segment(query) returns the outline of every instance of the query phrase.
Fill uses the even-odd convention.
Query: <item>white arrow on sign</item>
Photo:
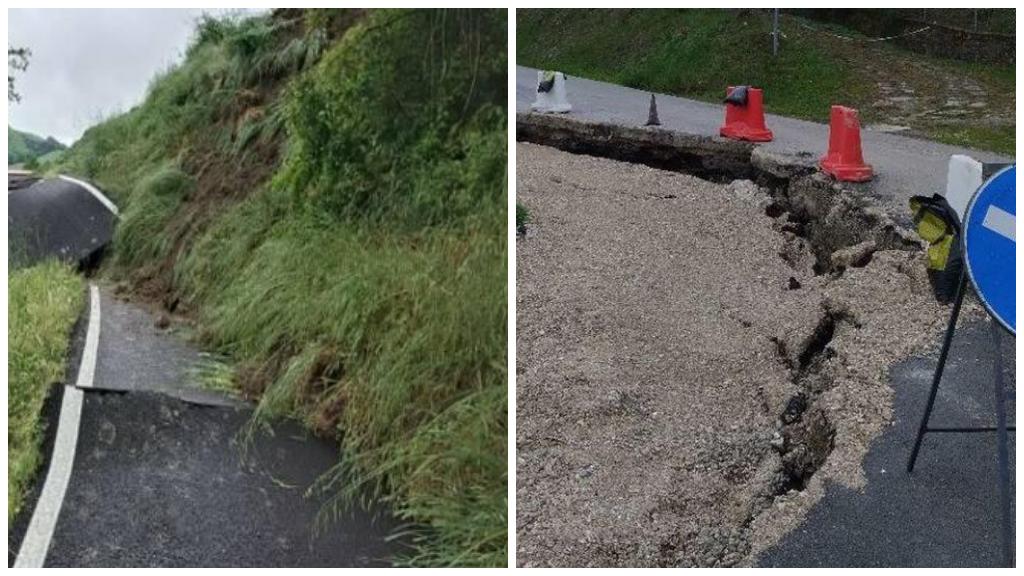
[[[989,206],[982,224],[985,227],[1015,242],[1015,215],[1005,211],[995,206]]]

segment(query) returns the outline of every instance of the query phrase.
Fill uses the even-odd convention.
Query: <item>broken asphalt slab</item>
[[[517,199],[532,212],[526,238],[518,241],[517,481],[518,561],[523,565],[715,566],[743,565],[799,521],[817,499],[825,479],[856,487],[862,481],[861,464],[869,442],[887,427],[890,394],[883,369],[925,347],[941,333],[943,309],[933,301],[917,247],[893,239],[891,224],[838,191],[807,185],[763,188],[748,180],[719,184],[677,173],[522,143],[517,145]],[[793,221],[805,193],[820,192],[819,206]],[[836,259],[853,248],[862,256]]]
[[[19,265],[29,265],[51,256],[77,264],[86,262],[97,256],[112,239],[116,215],[84,187],[62,179],[38,180],[25,187],[17,183],[12,191],[12,181],[9,175],[8,220],[9,261]]]
[[[331,495],[315,489],[317,481],[339,464],[338,444],[310,437],[297,422],[283,421],[253,426],[252,408],[242,402],[199,389],[193,378],[200,353],[172,333],[155,329],[152,315],[138,306],[115,299],[104,291],[101,297],[101,327],[94,389],[86,389],[72,473],[46,556],[45,566],[236,566],[384,566],[405,549],[403,542],[390,539],[398,524],[382,506],[329,509]],[[48,470],[43,470],[9,536],[9,562],[12,566]],[[83,318],[75,329],[67,381],[75,382],[88,324]],[[48,400],[45,412],[48,434],[44,446],[47,467],[61,402],[59,392]]]
[[[862,135],[865,160],[874,166],[876,177],[869,183],[856,186],[868,194],[878,197],[891,214],[908,214],[907,202],[912,195],[929,195],[945,192],[948,158],[954,154],[967,154],[982,162],[1013,162],[1011,158],[989,152],[974,150],[888,133],[863,130]],[[589,122],[601,122],[633,127],[643,127],[648,117],[650,92],[572,76],[567,79],[568,98],[574,109],[566,116]],[[717,138],[724,117],[723,105],[658,94],[657,99],[661,129]],[[828,145],[828,125],[768,114],[766,118],[767,125],[774,133],[774,141],[758,145],[771,152],[787,155],[809,153],[816,159],[824,155]],[[520,113],[528,112],[536,94],[536,69],[516,66],[516,110]],[[765,98],[770,106],[771,94],[765,93]]]
[[[246,404],[235,397],[204,388],[199,381],[205,359],[201,353],[170,330],[157,328],[153,314],[139,306],[125,301],[112,295],[106,290],[101,290],[101,336],[98,349],[96,375],[93,386],[98,389],[121,391],[146,391],[162,393],[191,403],[241,407]]]

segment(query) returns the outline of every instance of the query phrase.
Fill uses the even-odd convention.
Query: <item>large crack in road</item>
[[[56,385],[45,406],[44,466],[8,534],[9,566],[132,567],[179,566],[382,566],[407,549],[403,540],[390,538],[398,526],[385,507],[377,504],[347,506],[317,488],[320,478],[335,467],[341,457],[336,443],[312,437],[298,422],[283,420],[254,422],[252,405],[201,385],[203,355],[174,329],[183,326],[102,286],[91,286],[89,304],[73,333],[66,382]],[[117,209],[99,193],[74,180],[9,179],[9,233],[12,267],[54,257],[73,262],[87,275],[93,273],[112,234]]]
[[[382,505],[348,507],[332,501],[332,495],[316,489],[319,479],[338,464],[338,445],[313,437],[296,422],[281,420],[254,425],[252,406],[229,396],[203,389],[197,378],[201,354],[143,306],[118,298],[105,287],[97,300],[101,314],[88,310],[76,329],[68,381],[75,383],[90,321],[100,322],[94,379],[84,392],[73,460],[66,492],[56,501],[57,517],[47,533],[33,535],[42,544],[40,561],[46,566],[84,567],[257,566],[299,567],[386,566],[406,546],[390,538],[398,525]],[[44,480],[50,482],[48,465],[9,534],[9,565],[16,561],[36,512]],[[59,393],[47,411],[50,437],[45,446],[49,460],[60,411]]]
[[[529,209],[531,225],[517,244],[517,466],[518,560],[521,565],[726,566],[749,564],[799,523],[829,482],[856,489],[865,485],[861,464],[870,444],[890,422],[892,390],[886,384],[886,368],[937,341],[944,319],[943,308],[934,301],[915,238],[862,195],[817,176],[807,158],[773,158],[745,145],[651,130],[579,123],[560,118],[521,116],[517,137],[592,155],[618,157],[624,148],[630,163],[573,154],[531,144],[518,144],[517,197]],[[678,173],[693,171],[712,181]]]

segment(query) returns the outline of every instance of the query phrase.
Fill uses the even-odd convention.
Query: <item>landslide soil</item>
[[[789,232],[786,214],[775,211],[769,193],[747,181],[718,184],[681,174],[522,143],[517,145],[517,200],[529,210],[528,230],[517,242],[517,558],[521,566],[744,566],[798,523],[828,480],[856,488],[864,482],[860,464],[868,446],[890,419],[891,392],[884,378],[888,366],[938,338],[945,314],[931,294],[919,251],[849,249],[835,255],[839,266],[818,274],[809,242]]]

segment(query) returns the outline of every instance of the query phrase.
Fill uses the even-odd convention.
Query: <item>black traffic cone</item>
[[[649,114],[646,126],[660,126],[660,121],[658,115],[655,96],[652,92],[650,101]]]

